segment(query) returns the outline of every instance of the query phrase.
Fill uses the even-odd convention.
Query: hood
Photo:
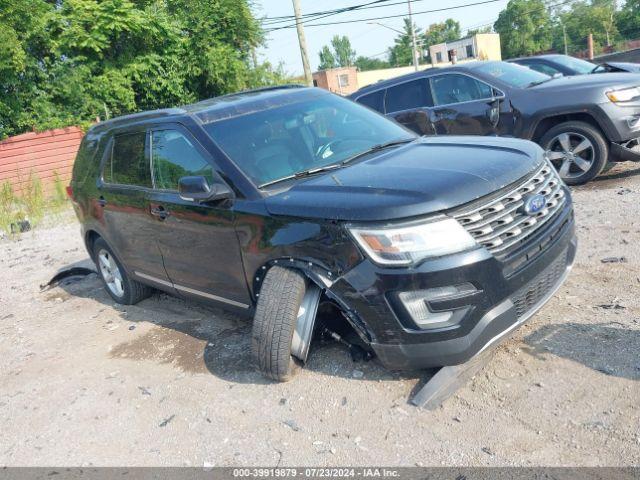
[[[610,66],[628,72],[636,73],[640,72],[640,64],[636,63],[626,62],[605,62],[600,65]]]
[[[599,88],[607,88],[615,89],[636,86],[640,86],[640,74],[620,73],[606,73],[602,74],[580,75],[562,77],[553,79],[537,86],[525,89],[531,91],[544,91],[551,90],[555,92],[566,90],[574,91],[578,89]]]
[[[311,218],[332,219],[346,221],[383,221],[430,214],[450,209],[494,192],[522,178],[542,163],[542,150],[532,142],[516,139],[490,137],[449,136],[423,138],[345,167],[296,183],[289,189],[265,199],[266,208],[271,214]]]

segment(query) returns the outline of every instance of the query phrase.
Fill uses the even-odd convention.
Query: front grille
[[[479,243],[495,254],[504,253],[511,247],[515,247],[523,242],[529,236],[557,214],[561,209],[566,200],[562,182],[553,167],[546,163],[516,187],[501,195],[488,201],[473,205],[459,212],[455,212],[454,216],[475,239]],[[528,194],[542,194],[546,199],[546,205],[542,210],[533,215],[528,215],[523,211],[524,199]]]
[[[567,268],[566,261],[566,250],[550,265],[541,273],[530,282],[513,295],[512,300],[516,310],[517,317],[520,318],[532,310],[539,301],[545,297],[558,282]]]

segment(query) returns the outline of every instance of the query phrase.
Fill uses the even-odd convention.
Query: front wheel
[[[607,142],[602,134],[596,127],[584,122],[570,121],[558,125],[545,132],[539,143],[546,152],[548,157],[558,171],[562,179],[569,185],[576,185],[583,184],[591,180],[601,173],[608,161],[609,150]]]
[[[295,270],[274,266],[267,273],[262,285],[255,313],[252,334],[252,353],[255,364],[263,375],[277,381],[287,381],[294,375],[298,367],[298,360],[294,358],[295,353],[299,356],[306,357],[295,351],[294,344],[299,344],[294,339],[299,319],[308,315],[306,342],[310,342],[311,338],[319,294],[319,290],[309,287],[304,276],[299,272]],[[307,302],[309,294],[317,295],[312,302]]]

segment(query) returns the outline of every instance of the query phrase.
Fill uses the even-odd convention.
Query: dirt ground
[[[72,215],[15,239],[0,239],[0,466],[114,466],[357,465],[418,466],[462,465],[631,466],[640,462],[640,164],[617,166],[608,175],[574,191],[580,245],[577,261],[567,282],[544,308],[498,349],[488,366],[437,411],[420,410],[407,403],[410,394],[421,382],[421,372],[400,375],[383,369],[376,361],[354,364],[344,348],[331,343],[314,344],[309,365],[289,384],[267,382],[251,368],[249,350],[250,321],[158,293],[136,306],[123,308],[112,303],[95,275],[40,293],[39,286],[61,268],[89,263]]]

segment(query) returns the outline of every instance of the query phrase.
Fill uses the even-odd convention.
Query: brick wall
[[[28,182],[31,173],[39,177],[47,194],[51,194],[56,173],[65,185],[69,183],[73,162],[83,135],[82,130],[76,127],[61,128],[38,133],[31,132],[8,138],[0,142],[0,185],[7,181],[13,186],[15,192],[19,193],[24,185]]]

